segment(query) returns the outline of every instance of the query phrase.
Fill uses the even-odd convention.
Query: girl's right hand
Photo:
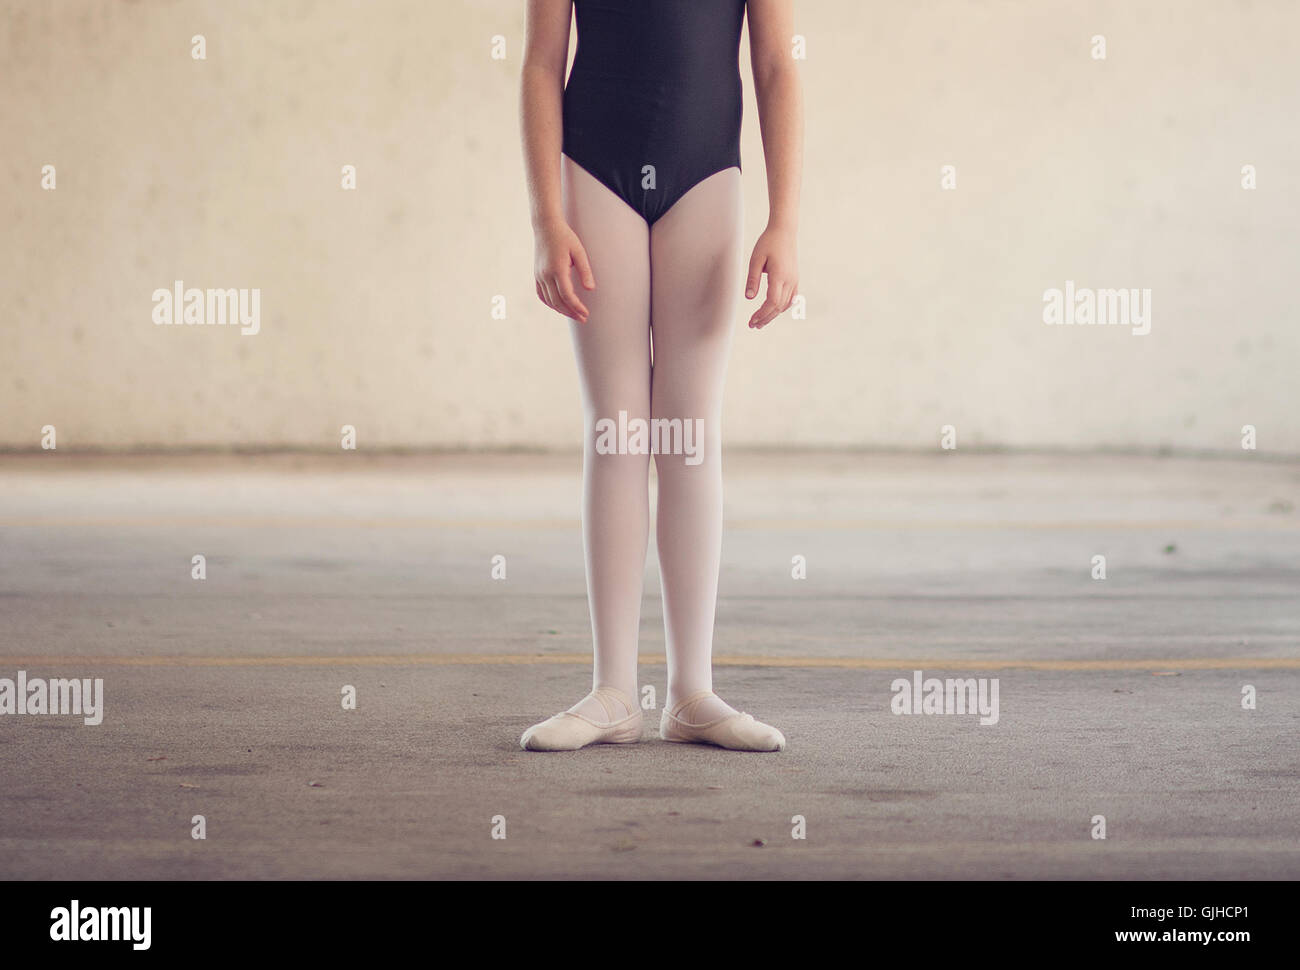
[[[595,289],[595,280],[584,248],[577,235],[565,221],[558,220],[538,228],[535,233],[535,277],[538,297],[549,307],[579,322],[587,322],[588,310],[578,297],[572,282],[570,267],[576,268],[583,287],[590,291]]]

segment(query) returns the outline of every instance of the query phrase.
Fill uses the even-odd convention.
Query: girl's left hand
[[[767,291],[765,301],[750,318],[748,325],[751,329],[761,329],[790,307],[797,292],[797,250],[794,232],[769,226],[757,240],[750,262],[745,294],[746,299],[753,299],[759,294],[761,275],[767,275]]]

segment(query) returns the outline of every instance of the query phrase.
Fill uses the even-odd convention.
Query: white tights
[[[692,465],[683,454],[655,454],[658,482],[657,539],[666,633],[669,708],[695,692],[713,689],[711,657],[722,529],[721,416],[724,381],[735,306],[743,287],[741,172],[733,167],[699,182],[652,226],[597,180],[565,156],[562,169],[565,215],[587,251],[597,289],[583,290],[574,272],[574,287],[590,312],[586,323],[569,322],[582,388],[585,423],[583,526],[587,582],[594,643],[593,687],[613,687],[636,700],[638,629],[649,527],[648,454],[598,454],[596,422],[658,418],[703,421],[702,461]],[[681,713],[692,722],[702,723],[734,712],[717,697],[705,697]],[[590,696],[570,709],[601,721],[609,720],[609,712]]]

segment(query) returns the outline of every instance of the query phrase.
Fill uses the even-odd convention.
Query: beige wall
[[[578,398],[566,324],[535,301],[516,117],[523,0],[180,0],[3,0],[0,181],[0,447],[35,447],[43,424],[58,427],[60,448],[194,445],[336,445],[340,425],[355,424],[363,446],[577,446]],[[1289,0],[1116,0],[1112,2],[800,0],[797,29],[806,36],[807,166],[801,245],[808,318],[749,333],[740,314],[726,410],[728,443],[934,447],[942,424],[955,424],[962,445],[1237,449],[1242,424],[1258,426],[1261,450],[1300,452],[1300,343],[1295,302],[1300,173],[1300,5]],[[261,333],[153,325],[151,293],[179,278],[191,286],[261,288]],[[1081,286],[1151,288],[1152,332],[1045,326],[1042,292],[1071,278]],[[745,160],[749,241],[766,215],[761,154],[746,55]],[[358,167],[358,191],[340,190],[340,166]],[[939,189],[943,164],[957,165],[957,190]],[[1258,166],[1258,190],[1240,188],[1242,165]],[[191,35],[206,35],[207,61],[190,59]],[[492,35],[507,37],[507,61],[490,59]],[[40,189],[42,165],[57,166],[57,190]],[[1090,58],[1091,35],[1106,35],[1107,60]],[[508,319],[490,318],[493,295],[506,296]]]

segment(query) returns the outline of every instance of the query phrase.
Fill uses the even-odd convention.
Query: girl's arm
[[[565,69],[567,65],[572,0],[529,0],[525,49],[521,80],[521,126],[531,219],[535,237],[535,273],[538,297],[548,306],[569,317],[585,322],[589,313],[574,289],[569,269],[576,266],[584,289],[595,290],[595,282],[585,250],[563,215],[561,194],[561,153],[563,137],[562,102]]]
[[[745,295],[748,300],[757,297],[762,274],[768,275],[766,300],[750,318],[749,327],[760,329],[789,307],[798,289],[797,228],[802,162],[803,117],[800,81],[790,48],[793,32],[793,0],[747,0],[753,74],[767,173],[769,209],[768,227],[759,238],[751,257]]]

